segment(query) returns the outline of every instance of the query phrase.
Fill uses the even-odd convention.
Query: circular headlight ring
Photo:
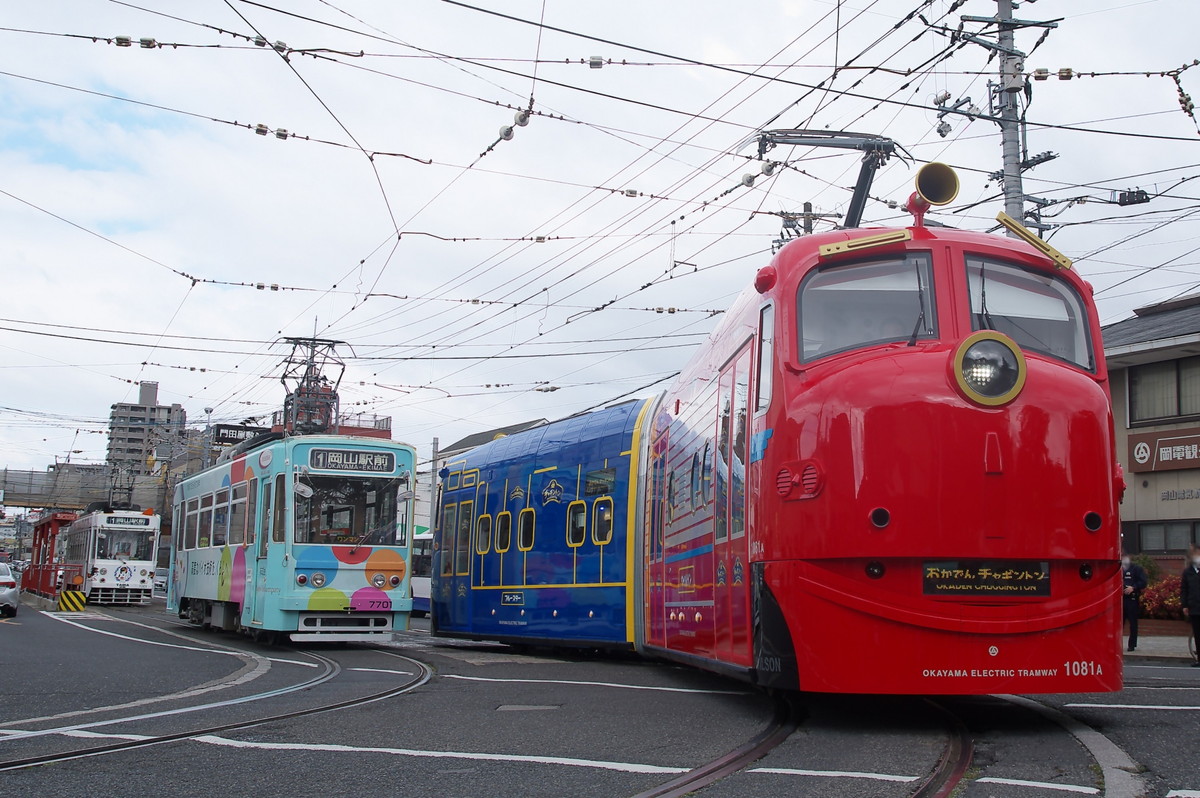
[[[311,583],[313,587],[320,588],[324,586],[326,582],[326,575],[322,572],[318,571],[311,574]]]
[[[955,379],[962,394],[974,402],[986,406],[999,406],[1009,403],[1019,395],[1025,384],[1027,373],[1027,364],[1022,351],[1011,338],[993,330],[983,330],[970,335],[959,344],[952,362]],[[1007,371],[999,389],[987,392],[966,376],[968,358],[977,358],[982,364],[990,355],[993,360],[998,357],[1006,361]]]
[[[381,573],[375,573],[371,579],[371,583],[375,588],[383,589],[386,584],[386,576]]]

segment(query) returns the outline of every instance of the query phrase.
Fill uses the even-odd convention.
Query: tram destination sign
[[[150,519],[148,516],[143,515],[141,516],[105,516],[104,521],[104,525],[109,526],[150,526]]]
[[[925,595],[966,596],[1050,596],[1050,574],[1048,561],[1008,561],[952,560],[948,561],[931,561],[923,563],[923,591]]]
[[[378,473],[391,473],[395,468],[395,456],[393,452],[376,451],[329,449],[318,448],[309,451],[309,468],[331,471],[348,471]]]

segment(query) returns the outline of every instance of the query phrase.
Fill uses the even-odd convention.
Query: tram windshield
[[[799,318],[803,360],[807,361],[874,344],[924,339],[936,336],[936,317],[930,259],[927,253],[910,253],[903,257],[824,269],[809,275],[799,288]]]
[[[401,492],[408,489],[408,477],[395,478],[328,476],[303,474],[296,477],[295,496],[295,543],[303,544],[408,545],[408,501],[401,501]]]
[[[117,529],[105,528],[97,531],[96,539],[96,559],[150,560],[155,558],[154,545],[155,530],[149,529]]]
[[[1027,270],[1014,265],[969,255],[967,261],[973,330],[994,330],[1009,336],[1024,349],[1037,351],[1075,364],[1085,369],[1094,370],[1095,365],[1088,333],[1087,317],[1082,300],[1070,284],[1052,274]]]

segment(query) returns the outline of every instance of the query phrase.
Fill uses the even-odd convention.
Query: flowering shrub
[[[1181,578],[1177,575],[1167,575],[1151,583],[1142,593],[1140,602],[1142,618],[1174,620],[1183,618],[1180,597],[1180,590]]]

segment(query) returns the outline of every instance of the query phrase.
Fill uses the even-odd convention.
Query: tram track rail
[[[414,674],[401,685],[367,695],[307,708],[203,727],[57,752],[0,761],[0,773],[79,759],[128,751],[199,737],[250,728],[266,724],[351,708],[389,699],[416,689],[429,681],[434,673],[430,667],[414,659],[389,652],[380,652],[412,664]],[[213,709],[265,699],[311,688],[335,678],[342,670],[334,660],[309,652],[312,657],[326,661],[328,669],[316,677],[290,686],[225,701],[202,704],[178,709],[54,728],[22,732],[0,738],[0,745],[7,741],[63,734]]]
[[[637,794],[632,798],[682,798],[702,788],[716,783],[756,761],[784,742],[798,726],[793,705],[786,697],[775,697],[775,714],[766,728],[749,741],[717,758],[652,789]]]
[[[964,722],[948,708],[937,701],[926,699],[926,703],[937,711],[947,724],[947,743],[933,769],[910,796],[910,798],[945,798],[951,795],[961,782],[970,767],[974,750],[974,739]]]

